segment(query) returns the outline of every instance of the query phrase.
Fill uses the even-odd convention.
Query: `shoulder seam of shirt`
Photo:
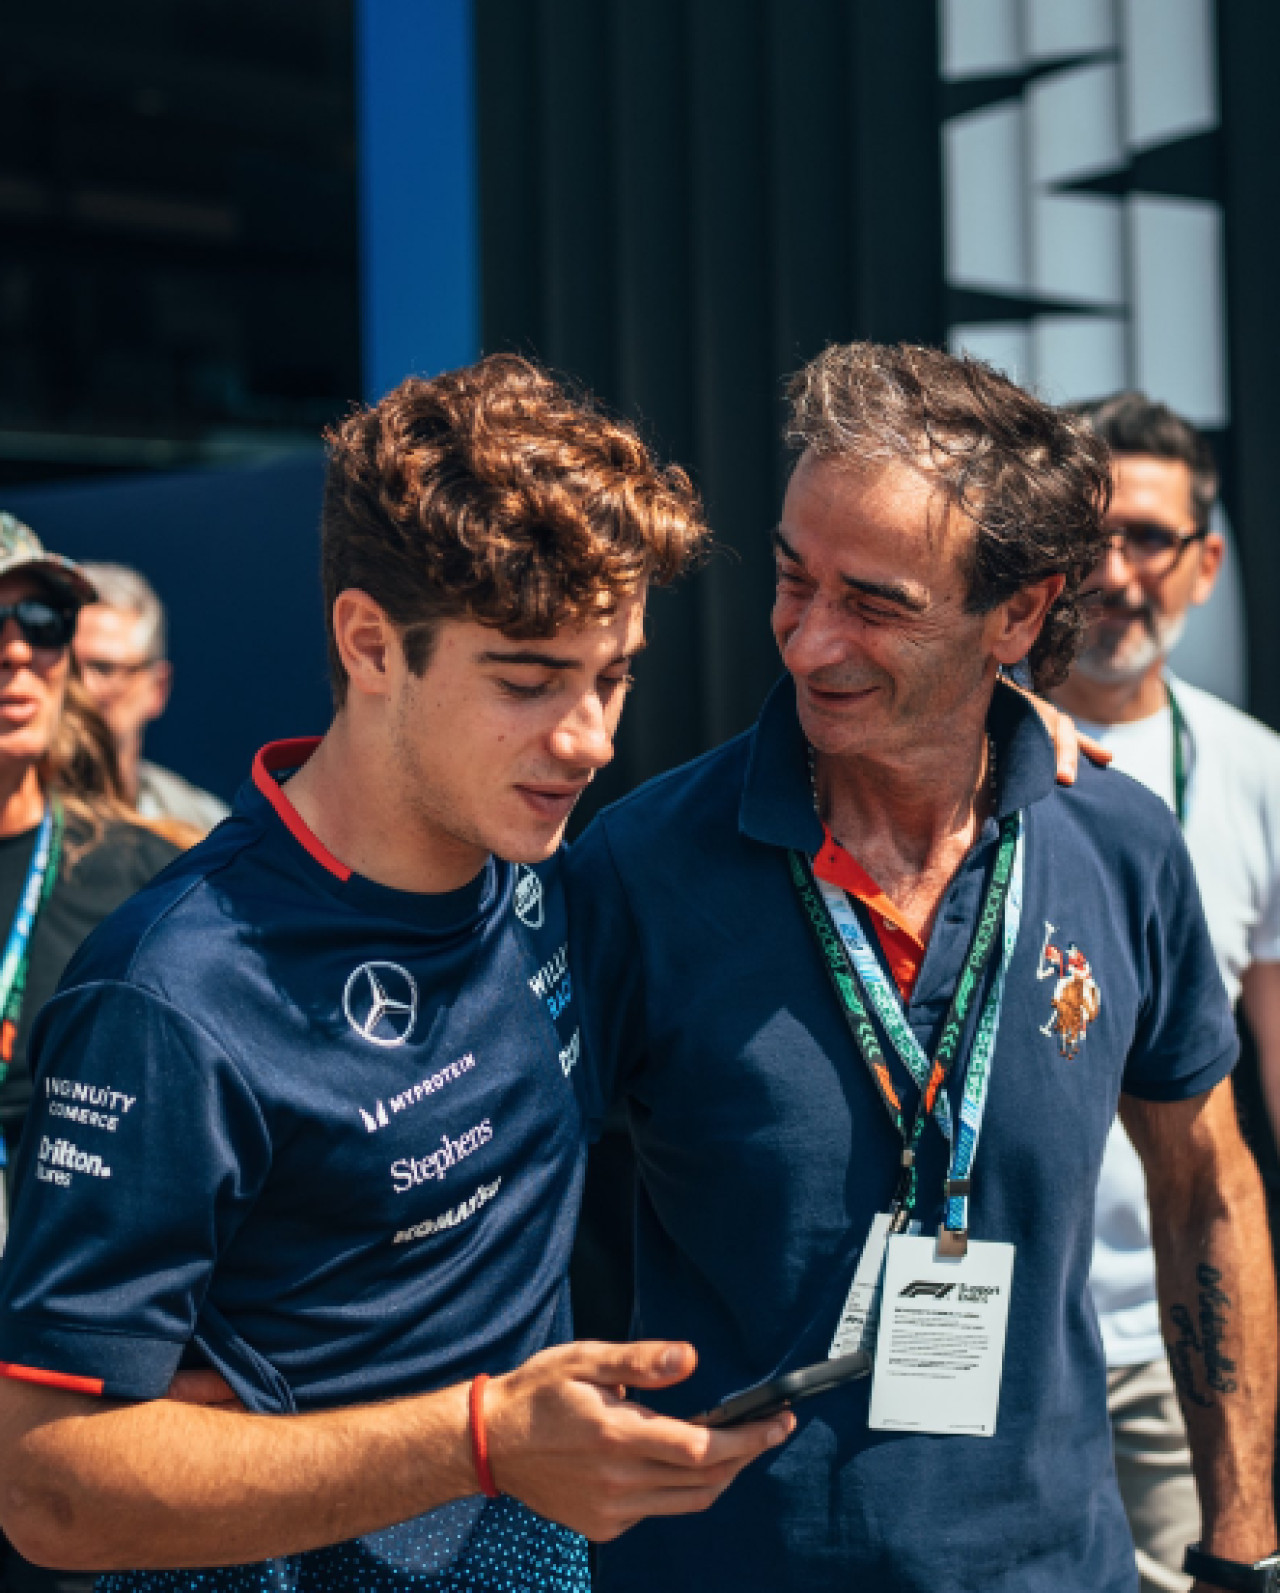
[[[221,1041],[210,1032],[205,1024],[149,985],[140,981],[115,978],[88,979],[56,992],[43,1011],[49,1012],[65,997],[80,992],[114,989],[122,990],[151,1002],[197,1033],[209,1044],[235,1076],[246,1097],[252,1101],[264,1141],[270,1152],[271,1138],[258,1095],[238,1062],[227,1050]]]
[[[135,977],[135,966],[151,936],[194,892],[236,862],[249,850],[260,843],[263,837],[260,831],[242,842],[229,857],[224,858],[196,875],[175,897],[154,914],[140,934],[128,960],[124,982]]]

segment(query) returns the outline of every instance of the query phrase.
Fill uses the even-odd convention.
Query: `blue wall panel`
[[[480,349],[472,17],[471,0],[357,0],[357,120],[360,161],[363,367],[366,399],[376,399],[409,373],[432,374],[474,360]]]
[[[266,740],[323,732],[330,715],[318,570],[318,530],[323,458],[318,451],[255,467],[167,474],[6,492],[3,506],[28,521],[50,548],[79,559],[113,560],[138,567],[152,580],[169,610],[175,685],[169,709],[148,735],[147,753],[228,799],[246,776],[253,754]]]

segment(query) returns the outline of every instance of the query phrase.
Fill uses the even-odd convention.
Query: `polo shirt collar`
[[[1056,756],[1052,740],[1039,714],[1023,693],[1003,682],[998,682],[986,720],[996,748],[999,784],[996,817],[1001,818],[1020,809],[1027,809],[1056,790]]]
[[[739,811],[739,832],[753,840],[815,856],[823,845],[824,831],[814,807],[808,764],[808,748],[798,719],[793,681],[785,674],[772,689],[753,730]],[[1039,716],[1021,692],[998,682],[986,722],[996,747],[1000,785],[997,817],[1038,802],[1054,790],[1056,775],[1055,748]]]

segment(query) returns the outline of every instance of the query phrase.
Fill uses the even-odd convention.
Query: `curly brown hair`
[[[322,572],[332,685],[338,706],[345,700],[346,676],[334,642],[331,613],[338,593],[355,587],[372,597],[400,629],[409,669],[424,672],[439,623],[452,617],[478,620],[513,638],[541,638],[608,612],[646,582],[665,584],[682,572],[705,545],[708,535],[697,494],[682,469],[660,465],[634,430],[521,357],[501,353],[430,380],[408,378],[372,407],[360,409],[325,435],[329,453],[322,519]]]
[[[1085,622],[1080,585],[1104,555],[1108,536],[1102,525],[1111,492],[1108,450],[1082,418],[1043,402],[980,360],[924,347],[854,343],[829,347],[793,377],[787,392],[792,406],[787,439],[797,449],[859,469],[889,459],[926,467],[950,500],[977,528],[969,560],[969,611],[985,613],[1034,582],[1058,573],[1066,577],[1063,592],[1050,609],[1027,661],[1036,687],[1042,691],[1064,679],[1081,641]]]

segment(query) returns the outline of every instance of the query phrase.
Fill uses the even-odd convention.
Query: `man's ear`
[[[1203,605],[1210,596],[1222,567],[1226,549],[1225,539],[1221,533],[1211,531],[1203,541],[1199,550],[1199,564],[1190,599],[1192,606]]]
[[[1053,574],[1024,588],[997,606],[988,617],[994,630],[989,639],[990,651],[998,663],[1010,667],[1025,658],[1038,637],[1048,612],[1065,587],[1065,575]]]
[[[149,667],[149,676],[150,690],[145,722],[149,723],[159,718],[165,711],[171,694],[173,678],[173,668],[170,660],[162,659],[153,662]]]
[[[390,694],[391,653],[399,643],[394,626],[381,606],[365,592],[355,588],[342,591],[334,601],[332,615],[334,641],[346,673],[350,688],[366,696],[385,697]]]

